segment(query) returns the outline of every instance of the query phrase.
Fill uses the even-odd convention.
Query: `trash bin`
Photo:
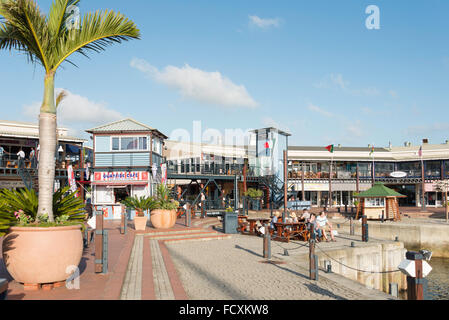
[[[238,222],[238,213],[226,212],[228,213],[224,213],[223,218],[223,227],[224,233],[229,234],[237,234]]]

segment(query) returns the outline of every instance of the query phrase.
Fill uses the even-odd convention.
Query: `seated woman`
[[[290,215],[291,223],[298,223],[298,219],[295,212],[292,212]]]
[[[328,243],[329,241],[327,237],[326,232],[327,231],[329,231],[331,238],[333,242],[336,242],[335,238],[334,238],[332,226],[329,222],[327,218],[326,214],[323,210],[318,217],[316,219],[318,228],[322,231],[323,236]]]

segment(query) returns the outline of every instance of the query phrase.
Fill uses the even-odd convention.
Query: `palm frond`
[[[87,13],[81,20],[79,29],[75,28],[60,36],[58,43],[56,44],[55,53],[52,57],[52,62],[53,70],[55,70],[70,56],[75,53],[79,53],[87,57],[87,51],[101,52],[110,45],[133,39],[140,39],[140,32],[134,23],[121,14],[107,10],[105,11],[97,11],[94,13]]]
[[[71,13],[67,10],[72,6],[76,6],[81,0],[55,0],[51,5],[47,20],[48,27],[54,41],[58,39],[61,34],[67,32],[66,22],[69,17]]]
[[[50,69],[48,58],[48,53],[50,46],[50,36],[47,25],[45,16],[40,11],[37,5],[34,1],[24,0],[2,0],[0,3],[0,14],[4,19],[3,26],[0,32],[0,48],[16,49],[26,54],[31,62],[40,62],[48,72]]]

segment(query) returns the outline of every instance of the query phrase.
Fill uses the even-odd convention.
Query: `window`
[[[117,151],[120,150],[120,139],[118,138],[112,138],[112,149],[113,151]]]
[[[148,150],[148,148],[147,137],[113,137],[111,142],[112,144],[112,151],[129,151]]]
[[[369,208],[376,207],[385,207],[385,198],[366,198],[365,201],[365,207]]]

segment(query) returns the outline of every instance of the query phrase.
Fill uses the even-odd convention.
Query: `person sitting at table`
[[[309,221],[310,217],[310,212],[309,214],[308,209],[304,208],[306,209],[303,209],[303,213],[301,217],[301,219],[302,219],[307,223]]]
[[[280,213],[279,212],[275,212],[271,220],[270,227],[271,229],[275,229],[275,228],[274,224],[277,223],[278,223],[278,219],[280,215]]]
[[[317,224],[319,229],[322,230],[323,236],[326,241],[329,242],[329,240],[326,235],[326,231],[329,231],[331,238],[333,242],[336,242],[335,238],[334,238],[332,226],[329,222],[327,218],[326,214],[323,210],[317,218],[316,217]]]
[[[290,215],[290,223],[298,223],[298,219],[295,212],[292,212]]]
[[[319,242],[320,242],[319,240],[322,236],[322,231],[318,227],[316,218],[316,214],[312,213],[310,216],[309,222],[307,223],[307,227],[309,231],[310,229],[311,224],[313,227],[312,229],[315,236],[316,241]]]

